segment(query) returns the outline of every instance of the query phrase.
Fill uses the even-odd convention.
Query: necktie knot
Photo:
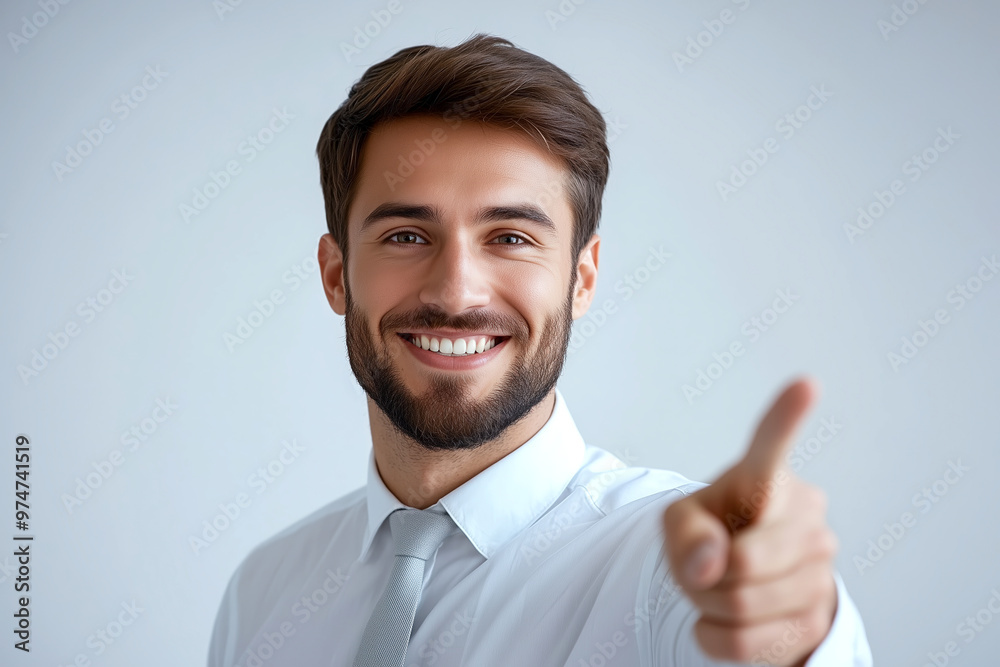
[[[402,508],[391,513],[389,518],[396,556],[410,556],[425,561],[431,558],[443,542],[457,527],[448,514],[410,508]]]

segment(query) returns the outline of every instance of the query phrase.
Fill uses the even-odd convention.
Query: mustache
[[[422,308],[416,311],[401,313],[391,313],[384,316],[379,324],[383,337],[389,332],[398,331],[403,332],[414,329],[431,329],[444,328],[473,333],[484,330],[500,332],[520,340],[527,340],[529,333],[528,325],[524,320],[494,311],[477,310],[461,316],[452,316],[434,308]]]

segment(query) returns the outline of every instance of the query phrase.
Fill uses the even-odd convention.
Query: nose
[[[438,251],[433,257],[427,274],[423,281],[420,298],[423,303],[431,304],[451,315],[461,314],[468,309],[488,305],[490,298],[490,288],[485,253],[479,252],[463,234],[456,234],[442,240]]]

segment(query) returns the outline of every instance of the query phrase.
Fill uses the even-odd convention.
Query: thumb
[[[686,590],[699,590],[711,587],[720,580],[727,568],[730,544],[730,534],[722,522],[701,503],[700,491],[671,504],[664,513],[664,526],[668,557],[675,580]]]

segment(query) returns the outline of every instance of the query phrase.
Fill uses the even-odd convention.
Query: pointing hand
[[[801,667],[830,630],[838,603],[832,564],[838,541],[826,522],[826,499],[823,492],[792,475],[785,459],[799,425],[814,401],[818,391],[810,380],[799,380],[786,387],[763,418],[744,457],[709,486],[669,505],[663,516],[667,553],[674,578],[701,613],[694,629],[698,643],[708,656],[722,660]]]

